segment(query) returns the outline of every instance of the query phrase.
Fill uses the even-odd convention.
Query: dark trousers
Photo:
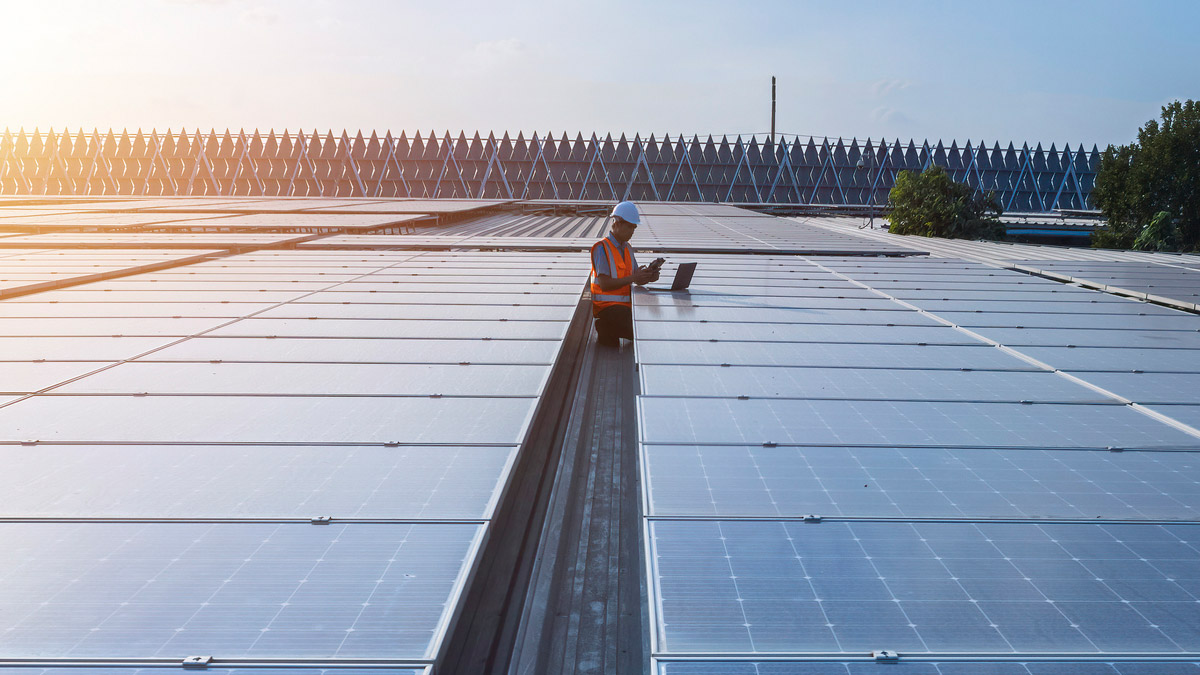
[[[594,320],[594,326],[601,340],[614,340],[621,338],[633,340],[632,311],[631,306],[617,305],[602,309]]]

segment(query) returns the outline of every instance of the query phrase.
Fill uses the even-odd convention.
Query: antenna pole
[[[771,82],[771,112],[770,135],[770,141],[773,145],[776,127],[776,77],[772,75]]]

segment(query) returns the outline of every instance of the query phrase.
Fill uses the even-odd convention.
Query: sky
[[[382,0],[0,0],[0,128],[158,129],[363,130],[539,133],[746,134],[770,130],[770,78],[778,77],[777,132],[822,137],[888,138],[1085,145],[1126,143],[1172,99],[1200,99],[1200,3],[1194,0],[990,2],[899,0],[888,2],[851,1],[676,2],[507,0],[490,2]]]

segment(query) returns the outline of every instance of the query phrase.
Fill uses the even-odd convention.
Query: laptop
[[[670,288],[666,288],[651,286],[644,286],[645,290],[658,291],[675,291],[686,290],[690,284],[697,266],[696,262],[680,263],[677,268],[676,273]]]

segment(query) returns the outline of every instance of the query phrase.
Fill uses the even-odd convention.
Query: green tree
[[[1189,100],[1185,102],[1175,101],[1162,108],[1161,121],[1151,120],[1138,130],[1137,141],[1129,145],[1110,146],[1103,152],[1092,198],[1108,219],[1108,228],[1093,234],[1093,246],[1109,248],[1137,248],[1143,250],[1170,250],[1193,251],[1200,249],[1200,102]]]
[[[940,166],[932,165],[922,172],[900,171],[889,195],[889,231],[894,233],[947,238],[977,238],[998,239],[1003,237],[1004,227],[996,217],[1001,213],[1001,206],[992,192],[981,194],[968,185],[955,182]]]

